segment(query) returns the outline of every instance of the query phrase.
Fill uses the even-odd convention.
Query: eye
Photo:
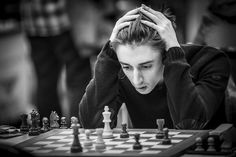
[[[131,69],[130,68],[129,66],[122,66],[122,69],[127,70]]]
[[[151,65],[144,65],[140,68],[145,69],[149,69],[153,66]]]

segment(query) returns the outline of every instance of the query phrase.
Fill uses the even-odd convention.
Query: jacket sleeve
[[[108,106],[111,113],[111,118],[112,122],[110,124],[111,128],[115,127],[117,119],[117,114],[122,103],[121,98],[120,100],[119,92],[118,73],[120,69],[120,65],[118,61],[115,53],[110,46],[110,40],[104,46],[97,58],[95,65],[94,73],[93,77],[87,86],[85,92],[79,105],[79,118],[81,125],[85,128],[96,128],[103,127],[103,117],[102,113],[104,110],[104,106]]]
[[[185,57],[185,53],[183,49],[179,47],[173,47],[168,50],[166,54],[164,76],[164,81],[166,85],[167,89],[167,97],[168,105],[174,125],[177,129],[200,129],[204,128],[209,121],[217,110],[224,99],[224,95],[228,80],[229,76],[229,63],[227,58],[222,52],[216,53],[215,51],[219,50],[209,47],[205,47],[200,51],[206,51],[203,53],[211,53],[218,54],[213,57],[206,63],[204,65],[198,73],[197,80],[193,81],[193,77],[190,71],[190,64],[188,64]]]

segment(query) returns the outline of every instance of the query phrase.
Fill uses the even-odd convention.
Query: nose
[[[142,73],[138,70],[135,69],[133,72],[133,82],[134,86],[140,86],[143,82],[143,78]]]

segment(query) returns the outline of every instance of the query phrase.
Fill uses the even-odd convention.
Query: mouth
[[[141,87],[137,87],[135,88],[139,91],[145,91],[147,88],[147,86],[143,86]]]

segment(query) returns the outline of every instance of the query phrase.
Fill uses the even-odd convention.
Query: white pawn
[[[106,146],[104,141],[102,137],[103,132],[103,128],[98,128],[96,129],[97,137],[95,144],[95,150],[98,151],[102,151],[106,149]]]
[[[74,116],[72,116],[71,119],[71,124],[70,128],[72,129],[75,124],[78,125],[79,125],[80,128],[79,122],[78,124],[78,118]]]
[[[85,131],[86,138],[84,142],[83,143],[84,148],[87,149],[91,149],[93,144],[91,139],[90,138],[91,131],[87,129]]]
[[[113,132],[111,128],[110,127],[111,118],[110,120],[111,111],[110,113],[109,110],[108,106],[105,106],[104,108],[104,112],[102,113],[104,118],[103,120],[104,124],[104,128],[102,136],[104,137],[102,138],[113,138]]]

